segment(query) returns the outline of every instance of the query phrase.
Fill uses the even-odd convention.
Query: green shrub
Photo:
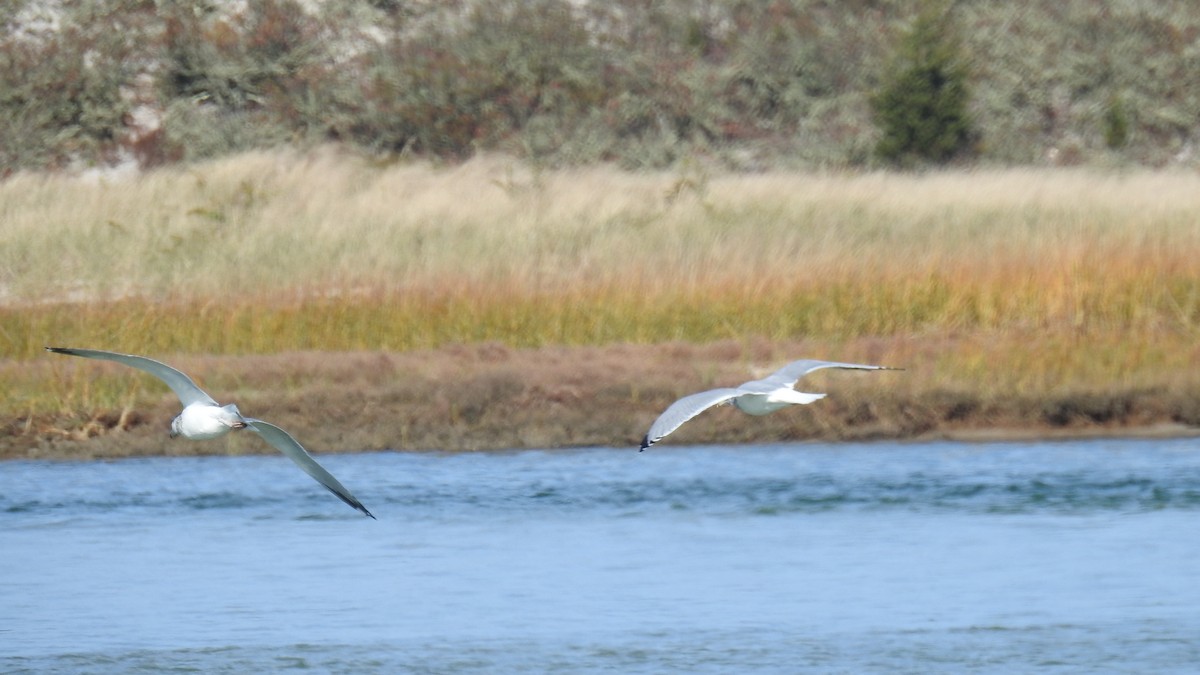
[[[237,13],[198,10],[191,3],[167,4],[157,11],[162,24],[160,43],[155,48],[163,67],[158,79],[164,110],[164,125],[168,141],[184,148],[187,159],[199,159],[224,155],[249,149],[282,145],[293,139],[299,122],[294,109],[305,96],[310,68],[329,59],[319,22],[293,0],[263,0],[254,4],[252,11]]]
[[[1108,103],[1103,121],[1105,142],[1107,147],[1112,150],[1118,150],[1125,146],[1128,140],[1130,122],[1128,114],[1122,100],[1118,97],[1114,96]]]
[[[0,39],[0,172],[20,168],[59,168],[76,162],[86,165],[108,163],[115,158],[124,117],[131,107],[120,91],[132,79],[131,47],[119,29],[136,23],[138,15],[130,2],[117,2],[115,8],[101,9],[93,3],[82,3],[66,16],[57,30],[16,30],[9,24]]]
[[[888,162],[904,166],[926,163],[944,163],[970,152],[973,134],[967,108],[969,99],[968,73],[961,43],[955,33],[948,10],[939,4],[929,3],[923,7],[905,36],[885,83],[872,100],[872,107],[883,135],[876,148],[878,156]]]

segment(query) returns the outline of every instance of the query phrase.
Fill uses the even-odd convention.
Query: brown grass
[[[819,403],[753,419],[727,408],[710,411],[678,431],[668,443],[753,442],[818,439],[1043,436],[1156,432],[1182,434],[1200,423],[1200,386],[1180,365],[1200,357],[1197,346],[1174,360],[1131,369],[1128,376],[1101,388],[1055,380],[1055,374],[1024,373],[991,366],[996,354],[1011,354],[1012,348],[989,339],[857,339],[835,345],[812,342],[728,341],[702,346],[679,343],[598,347],[552,347],[516,350],[495,343],[406,352],[292,353],[269,356],[171,358],[221,401],[237,401],[244,412],[283,425],[315,451],[400,450],[475,450],[580,446],[634,447],[653,419],[677,397],[704,388],[736,384],[799,356],[832,357],[905,366],[904,372],[871,373],[826,371],[802,380],[802,388],[830,394]],[[166,430],[179,405],[167,390],[148,376],[118,366],[64,358],[25,363],[7,362],[0,374],[66,383],[53,388],[63,397],[58,411],[13,418],[0,435],[0,457],[90,458],[134,455],[269,452],[269,448],[248,435],[206,443],[168,440]],[[97,387],[117,387],[124,405],[96,410],[78,404],[71,394]],[[1052,348],[1050,343],[1029,335],[1029,349]]]

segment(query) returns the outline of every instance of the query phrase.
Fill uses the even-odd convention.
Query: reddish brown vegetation
[[[183,357],[172,362],[190,373],[220,401],[236,400],[245,413],[281,424],[314,451],[417,450],[459,451],[608,445],[633,451],[652,419],[676,397],[699,389],[741,382],[791,358],[813,356],[814,344],[758,342],[726,342],[703,346],[672,344],[643,346],[569,347],[517,350],[494,344],[409,352],[301,353],[244,357]],[[1093,392],[1024,398],[1018,394],[987,396],[935,384],[919,370],[930,365],[930,350],[864,341],[848,346],[855,359],[872,360],[907,353],[909,371],[892,373],[823,372],[802,381],[802,388],[830,394],[819,403],[752,420],[727,407],[710,411],[672,436],[671,444],[934,438],[991,438],[1129,433],[1190,433],[1188,426],[1200,423],[1199,392],[1128,388],[1101,395]],[[170,440],[165,432],[178,404],[165,389],[158,403],[84,417],[69,415],[12,420],[0,433],[0,458],[69,458],[271,452],[247,434],[205,444]],[[7,366],[46,369],[45,361]],[[95,364],[79,362],[69,368],[97,368]]]

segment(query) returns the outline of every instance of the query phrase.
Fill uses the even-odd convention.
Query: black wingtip
[[[322,486],[326,488],[333,495],[346,504],[358,511],[371,518],[377,520],[377,518],[360,502],[351,496],[343,494],[331,487],[322,483]]]
[[[45,350],[52,353],[55,353],[64,355],[79,356],[78,349],[72,348],[60,347],[46,346]]]
[[[642,439],[640,446],[639,451],[640,453],[652,445],[655,442],[650,440],[648,435]]]
[[[378,519],[364,506],[356,501],[352,503],[348,500],[343,499],[345,502],[366,516],[374,520]]]
[[[378,519],[364,506],[356,500],[353,502],[343,499],[348,504],[368,517],[374,520]]]

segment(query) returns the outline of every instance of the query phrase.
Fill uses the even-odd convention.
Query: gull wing
[[[814,371],[827,368],[870,370],[901,370],[885,366],[857,364],[806,359],[792,362],[765,378],[745,383],[738,388],[746,390],[757,391],[761,388],[768,388],[772,390],[780,388],[790,388],[805,375]]]
[[[719,388],[698,393],[683,397],[672,404],[654,421],[641,443],[640,452],[644,450],[675,430],[687,421],[709,408],[729,401],[745,393],[735,388]]]
[[[114,361],[147,372],[163,381],[178,397],[184,407],[200,402],[218,406],[216,401],[194,383],[185,373],[158,361],[145,357],[98,350],[51,347],[45,347],[51,352],[101,360]]]
[[[303,470],[345,503],[375,520],[375,518],[335,477],[318,464],[314,458],[288,433],[278,426],[253,418],[245,418],[249,429],[257,433],[265,440],[295,462]]]

